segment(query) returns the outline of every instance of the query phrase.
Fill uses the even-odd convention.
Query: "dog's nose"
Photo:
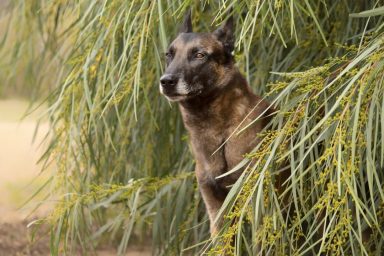
[[[167,88],[171,88],[176,86],[178,79],[176,76],[169,74],[164,74],[160,79],[160,83],[162,87]]]

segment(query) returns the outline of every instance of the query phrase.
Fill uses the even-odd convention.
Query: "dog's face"
[[[234,47],[233,28],[233,18],[231,17],[219,28],[212,33],[193,33],[190,14],[190,10],[185,19],[179,34],[176,38],[170,45],[166,53],[166,70],[160,80],[160,92],[166,96],[170,101],[182,101],[197,97],[201,97],[221,88],[226,84],[228,77],[227,73],[234,63],[234,59],[231,53]]]

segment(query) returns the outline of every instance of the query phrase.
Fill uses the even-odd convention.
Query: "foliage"
[[[51,224],[51,254],[69,254],[79,248],[85,252],[95,247],[107,237],[122,255],[133,237],[151,238],[153,253],[159,255],[202,254],[257,255],[260,251],[275,255],[333,254],[360,255],[381,255],[384,248],[384,195],[383,191],[384,145],[382,138],[384,123],[383,71],[384,63],[383,15],[382,2],[361,0],[355,1],[300,0],[280,1],[196,1],[136,0],[70,1],[20,0],[13,3],[12,14],[25,19],[14,20],[13,26],[27,22],[43,38],[42,51],[51,55],[28,57],[22,63],[18,54],[7,60],[15,65],[35,66],[35,58],[45,64],[48,56],[59,63],[60,68],[50,73],[35,69],[32,73],[44,77],[55,76],[58,82],[48,99],[51,124],[50,145],[42,159],[56,166],[43,191],[49,191],[57,200],[57,207],[46,220]],[[241,162],[247,169],[231,190],[222,210],[226,222],[218,237],[209,238],[207,219],[193,174],[193,159],[189,152],[186,133],[176,108],[158,94],[158,79],[162,72],[164,51],[176,33],[182,14],[190,5],[193,10],[193,22],[197,31],[206,31],[221,22],[232,9],[237,21],[235,55],[239,66],[257,93],[265,95],[279,110],[269,129],[262,134],[262,143]],[[284,167],[292,171],[282,189],[276,189],[275,184]],[[31,43],[31,38],[15,37],[16,45]],[[33,81],[27,85],[40,93],[44,87]],[[247,127],[239,127],[239,133]]]
[[[72,45],[66,37],[70,35],[73,31],[68,31],[64,34],[63,28],[71,21],[67,18],[62,17],[58,14],[64,13],[64,10],[52,8],[44,8],[44,4],[39,1],[12,1],[4,0],[0,2],[0,61],[0,97],[15,96],[27,97],[32,100],[37,100],[47,95],[50,90],[59,82],[63,71],[62,67],[68,53],[71,49]]]

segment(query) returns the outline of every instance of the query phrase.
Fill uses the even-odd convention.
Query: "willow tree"
[[[10,4],[9,31],[14,33],[11,45],[7,33],[1,46],[9,69],[22,65],[40,79],[25,82],[38,95],[47,95],[48,114],[51,125],[48,149],[41,159],[53,168],[51,177],[40,191],[57,200],[53,212],[41,222],[51,225],[51,254],[70,254],[76,250],[88,251],[103,243],[113,244],[122,255],[131,243],[150,240],[154,255],[321,255],[382,255],[384,248],[384,143],[382,137],[384,126],[384,65],[383,2],[374,0],[338,1],[319,0],[259,1],[126,0],[78,1],[18,0]],[[196,31],[207,31],[218,25],[232,12],[236,21],[236,47],[234,52],[238,65],[256,92],[280,109],[269,129],[262,133],[262,142],[239,165],[247,169],[232,187],[220,213],[224,216],[224,227],[216,237],[209,237],[207,218],[193,173],[194,163],[189,150],[187,136],[175,105],[169,103],[159,95],[158,80],[164,69],[164,53],[169,42],[175,36],[185,10],[192,7],[193,21]],[[275,180],[282,167],[288,165],[291,172],[282,192],[275,189]],[[6,76],[12,79],[18,72],[10,72]],[[248,127],[239,126],[237,134]]]

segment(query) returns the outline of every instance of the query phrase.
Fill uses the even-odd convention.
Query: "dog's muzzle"
[[[160,84],[165,92],[170,92],[174,90],[175,90],[176,84],[177,86],[178,80],[179,78],[174,75],[168,74],[164,74],[160,79]]]
[[[192,90],[192,89],[183,78],[178,75],[166,74],[164,74],[160,79],[160,92],[167,97],[168,100],[174,101],[178,101],[187,99],[194,96],[195,95],[199,94],[202,90],[195,91],[197,90]]]

